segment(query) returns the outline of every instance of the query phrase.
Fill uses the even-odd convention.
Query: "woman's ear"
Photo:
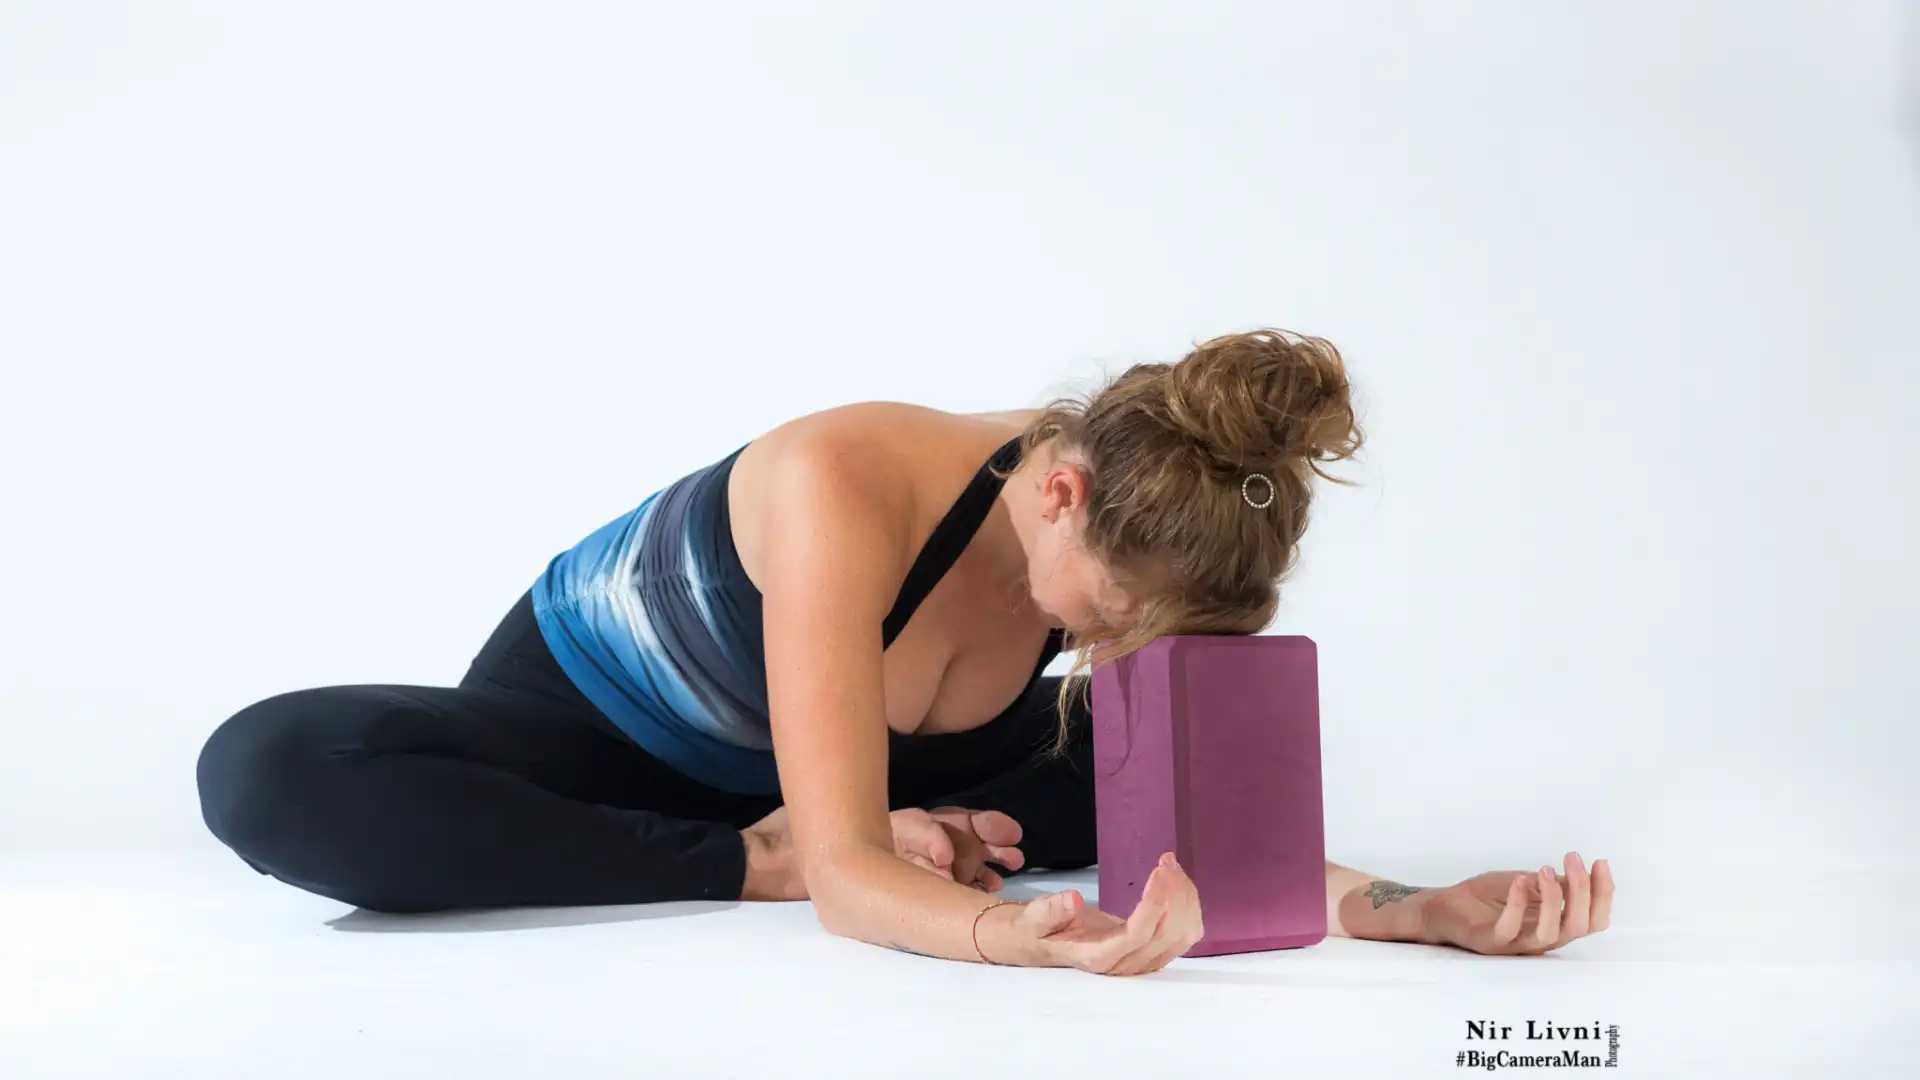
[[[1042,504],[1049,514],[1048,521],[1055,520],[1059,514],[1070,514],[1085,508],[1088,492],[1088,478],[1085,470],[1078,462],[1064,458],[1057,461],[1048,471],[1043,481],[1044,486]]]
[[[1071,479],[1072,468],[1062,465],[1055,465],[1040,476],[1039,503],[1043,519],[1051,524],[1057,522],[1062,515],[1069,512],[1077,498]]]

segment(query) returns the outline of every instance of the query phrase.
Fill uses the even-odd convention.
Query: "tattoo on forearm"
[[[1372,899],[1375,910],[1388,903],[1395,902],[1422,890],[1423,887],[1415,887],[1384,880],[1377,880],[1369,884],[1365,895]]]
[[[919,956],[924,956],[928,955],[894,941],[889,941],[887,946],[893,949]]]

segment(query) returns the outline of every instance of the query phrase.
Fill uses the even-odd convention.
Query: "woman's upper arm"
[[[767,488],[765,544],[761,556],[764,646],[771,730],[791,831],[810,893],[826,920],[835,897],[831,868],[838,854],[864,847],[892,852],[887,786],[888,732],[884,696],[882,624],[906,570],[908,519],[902,498],[822,440],[786,446]]]

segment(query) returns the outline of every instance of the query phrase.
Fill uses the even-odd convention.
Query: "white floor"
[[[395,918],[356,911],[259,877],[219,850],[171,854],[0,854],[0,1079],[111,1078],[445,1078],[748,1077],[1204,1077],[1457,1076],[1459,1052],[1580,1050],[1606,1058],[1607,1043],[1470,1042],[1465,1021],[1618,1026],[1618,1077],[1920,1076],[1911,874],[1828,880],[1776,909],[1780,918],[1721,918],[1713,898],[1754,889],[1735,881],[1669,899],[1658,917],[1622,918],[1612,931],[1542,959],[1485,958],[1445,949],[1340,940],[1292,952],[1179,961],[1158,975],[1129,979],[944,963],[833,938],[818,929],[806,904],[676,905]],[[1067,883],[1092,890],[1092,873],[1026,876],[1013,893]]]

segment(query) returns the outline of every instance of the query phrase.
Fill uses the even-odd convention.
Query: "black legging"
[[[216,729],[200,755],[197,774],[204,818],[212,832],[257,870],[306,890],[364,908],[400,912],[530,905],[581,905],[740,897],[745,875],[745,849],[738,831],[781,806],[780,796],[730,795],[684,777],[622,735],[568,680],[544,645],[524,594],[486,642],[458,687],[343,685],[291,691],[248,706]],[[1082,705],[1072,719],[1073,747],[1061,758],[1039,753],[1054,738],[1058,679],[1043,678],[1014,713],[975,732],[892,738],[888,788],[892,807],[955,805],[1004,811],[1021,823],[1028,867],[1069,868],[1092,865],[1095,839],[1090,730]]]

